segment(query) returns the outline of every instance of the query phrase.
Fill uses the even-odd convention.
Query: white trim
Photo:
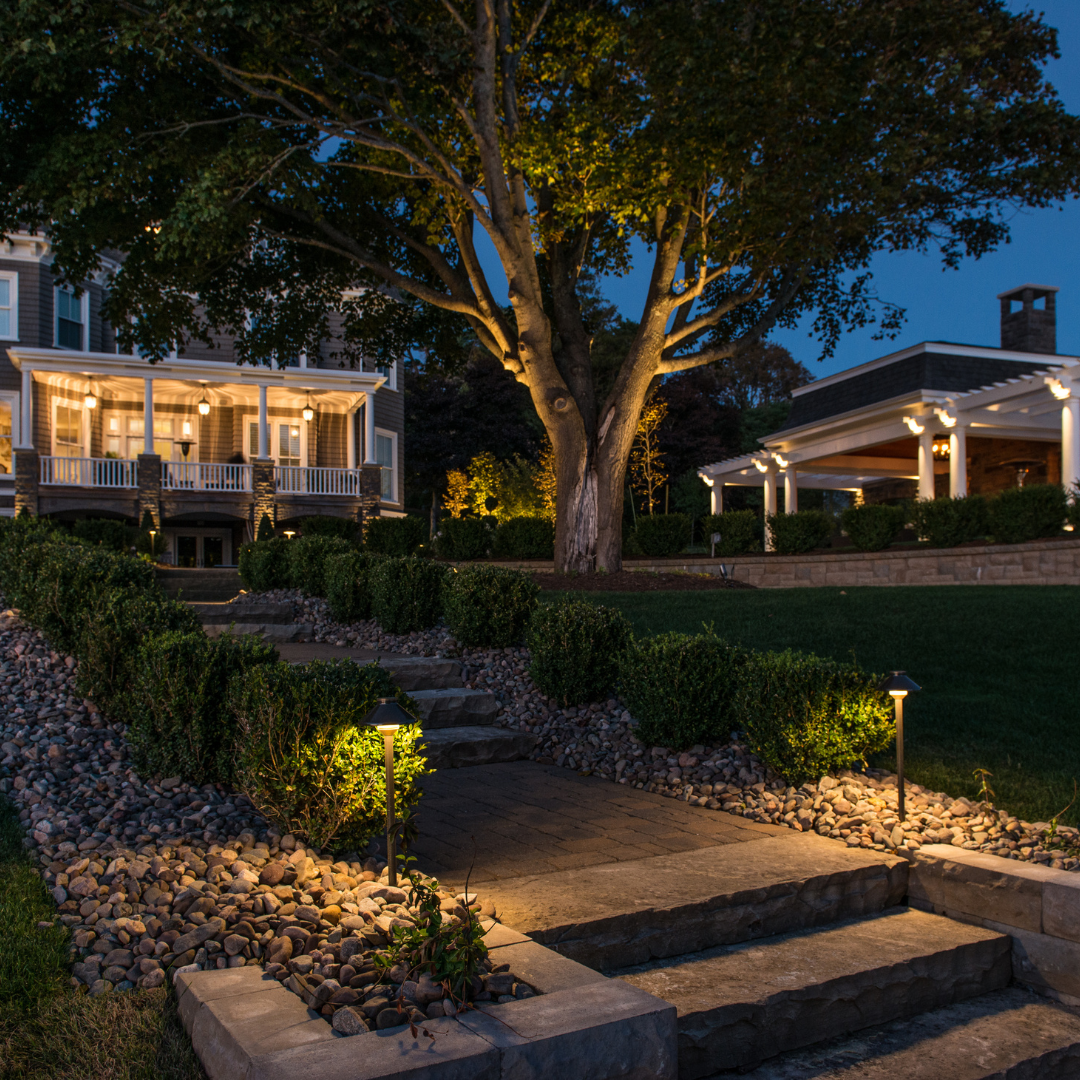
[[[374,434],[377,440],[378,437],[390,438],[392,445],[391,488],[391,496],[384,500],[391,503],[397,503],[401,501],[398,496],[399,488],[398,441],[398,436],[396,432],[390,430],[374,427]]]
[[[54,347],[70,353],[81,353],[89,343],[89,293],[85,287],[80,295],[76,296],[74,287],[68,285],[53,285],[53,329]],[[80,334],[80,349],[72,349],[59,343],[59,298],[62,294],[69,295],[79,303],[81,333]]]
[[[402,511],[396,511],[383,508],[380,508],[378,516],[383,517],[400,519],[408,516],[406,512]]]
[[[10,281],[10,302],[8,306],[10,313],[10,327],[13,333],[6,335],[0,334],[0,340],[7,341],[19,341],[19,320],[18,316],[19,298],[19,272],[0,270],[0,279]]]

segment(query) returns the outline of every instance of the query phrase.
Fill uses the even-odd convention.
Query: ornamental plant
[[[980,495],[972,495],[964,497],[950,497],[916,501],[911,507],[911,523],[917,534],[928,546],[946,548],[986,536],[989,528],[986,498]]]
[[[1067,506],[1066,490],[1060,485],[1043,484],[1006,489],[989,501],[988,510],[989,530],[998,543],[1018,543],[1060,535],[1066,520]]]
[[[530,574],[505,568],[478,564],[454,569],[447,577],[443,605],[446,621],[455,639],[467,647],[487,646],[506,647],[521,640],[536,604],[539,587]]]
[[[260,592],[289,587],[288,538],[272,536],[268,539],[262,539],[241,545],[239,552],[238,565],[239,576],[249,590]]]
[[[531,516],[522,516],[505,521],[496,528],[492,543],[492,554],[498,557],[522,559],[552,559],[554,551],[554,523],[549,517]]]
[[[440,558],[458,561],[482,559],[488,555],[494,542],[495,528],[495,519],[490,517],[457,518],[441,520],[435,545],[436,551]]]
[[[772,538],[774,550],[781,555],[802,554],[828,545],[834,529],[833,519],[823,511],[814,509],[771,515],[767,516],[766,525]]]
[[[636,548],[643,555],[651,558],[674,556],[683,551],[690,544],[692,520],[689,515],[680,513],[650,514],[640,516],[634,529],[634,541]]]
[[[376,517],[366,523],[364,533],[364,548],[368,553],[382,555],[401,557],[414,554],[424,545],[428,538],[428,524],[422,518],[412,515],[400,518]]]
[[[714,549],[718,556],[729,557],[761,551],[761,522],[754,510],[742,510],[713,515],[707,515],[702,518],[702,533],[705,545],[711,548],[711,535],[718,533],[721,538]]]
[[[906,515],[904,508],[882,504],[865,504],[846,508],[841,515],[841,527],[857,550],[868,552],[882,550],[890,545],[904,525]]]
[[[339,622],[350,622],[371,617],[371,595],[370,572],[378,557],[362,552],[353,552],[328,556],[325,563],[324,574],[326,586],[326,596],[334,619]]]
[[[406,558],[382,558],[368,570],[368,580],[370,584],[372,614],[384,630],[391,633],[407,633],[436,626],[442,614],[444,589],[448,571],[447,566],[411,555]]]
[[[326,590],[325,563],[330,556],[345,553],[354,549],[349,542],[339,537],[315,535],[286,540],[286,551],[288,586],[314,597],[325,597]]]

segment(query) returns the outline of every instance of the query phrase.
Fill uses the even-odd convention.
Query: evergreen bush
[[[442,614],[443,592],[448,570],[447,566],[414,556],[404,558],[382,558],[369,569],[372,614],[384,631],[392,633],[406,633],[431,628],[437,624]]]
[[[326,597],[325,561],[331,556],[346,553],[354,549],[347,541],[338,537],[316,536],[301,537],[286,541],[288,587],[303,591],[306,595],[314,597]]]
[[[134,530],[118,519],[102,519],[86,518],[75,522],[71,533],[75,538],[96,546],[101,546],[119,553],[127,552],[132,545]]]
[[[985,537],[989,529],[986,499],[979,495],[955,498],[950,497],[916,501],[911,508],[912,525],[920,539],[926,542],[930,547],[941,548],[953,547],[964,542]]]
[[[774,551],[782,555],[802,554],[829,545],[834,528],[833,519],[822,510],[809,509],[792,513],[769,515],[766,524],[772,539]]]
[[[526,516],[511,519],[500,524],[495,532],[492,544],[492,554],[498,557],[521,559],[551,559],[554,555],[554,545],[555,531],[554,522],[545,517]]]
[[[436,552],[440,558],[458,561],[484,559],[489,553],[494,539],[495,519],[490,517],[470,517],[457,519],[447,518],[440,521],[438,534],[435,544]]]
[[[527,644],[531,655],[530,674],[541,692],[566,707],[605,699],[613,692],[618,676],[620,658],[631,642],[631,626],[619,609],[592,604],[581,600],[565,599],[553,604],[540,604],[532,614],[527,631]]]
[[[364,549],[373,554],[401,557],[413,555],[427,542],[429,527],[427,522],[419,517],[410,515],[402,518],[378,517],[372,519],[365,525],[364,542]]]
[[[302,536],[313,537],[318,536],[342,539],[354,544],[358,539],[359,526],[355,518],[350,518],[322,515],[313,515],[298,519],[298,523]]]
[[[239,575],[247,588],[254,593],[289,587],[290,579],[288,553],[288,545],[292,542],[283,537],[273,537],[241,545],[238,560]]]
[[[841,527],[857,550],[868,552],[882,550],[891,544],[905,524],[905,508],[883,504],[865,504],[846,508],[841,515]]]
[[[1059,485],[1044,484],[1006,489],[988,502],[988,517],[989,531],[998,543],[1020,543],[1036,539],[1049,538],[1059,535],[1066,520],[1067,498],[1065,489]]]
[[[653,558],[673,556],[683,551],[690,544],[692,520],[688,514],[672,513],[670,514],[653,514],[640,516],[634,529],[634,541],[643,556]]]
[[[718,533],[721,538],[715,549],[716,556],[731,557],[760,551],[762,546],[762,522],[754,510],[741,510],[703,516],[701,524],[704,545],[711,550],[711,536]]]
[[[275,532],[273,524],[268,514],[263,513],[260,519],[256,535],[256,542],[263,542],[271,540],[275,538]]]
[[[325,563],[326,598],[329,603],[332,616],[336,621],[345,623],[371,618],[371,587],[369,578],[370,568],[379,557],[362,552],[349,552],[328,556]]]
[[[445,618],[455,639],[467,647],[504,647],[517,643],[522,637],[536,604],[539,587],[530,574],[510,569],[478,564],[455,569],[448,575],[443,602]]]

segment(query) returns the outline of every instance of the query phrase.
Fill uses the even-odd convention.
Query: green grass
[[[166,989],[91,997],[68,990],[68,933],[61,925],[39,930],[37,922],[55,919],[56,907],[22,848],[23,831],[10,802],[0,795],[0,1079],[7,1080],[205,1080],[177,1015],[174,996]]]
[[[790,648],[855,662],[870,672],[904,668],[924,690],[908,699],[905,709],[905,771],[911,780],[954,795],[977,795],[976,768],[990,769],[997,805],[1031,821],[1047,821],[1071,802],[1080,770],[1080,588],[1020,586],[819,588],[769,590],[632,593],[579,593],[575,596],[621,608],[639,636],[671,631],[694,633],[710,622],[721,636],[759,650]],[[1080,824],[1080,805],[1074,805],[1060,822]],[[880,756],[874,764],[895,767],[892,756]]]

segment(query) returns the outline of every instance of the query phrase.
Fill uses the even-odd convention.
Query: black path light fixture
[[[881,683],[879,689],[888,692],[894,701],[896,722],[896,743],[898,786],[898,812],[901,826],[905,819],[904,761],[903,738],[903,702],[908,693],[920,691],[921,687],[908,677],[904,671],[893,671],[891,675],[886,677]]]
[[[386,830],[388,885],[397,887],[396,849],[396,821],[394,801],[394,774],[393,753],[394,735],[399,728],[416,722],[393,697],[379,698],[379,704],[365,716],[363,723],[376,729],[384,737],[386,789]]]

